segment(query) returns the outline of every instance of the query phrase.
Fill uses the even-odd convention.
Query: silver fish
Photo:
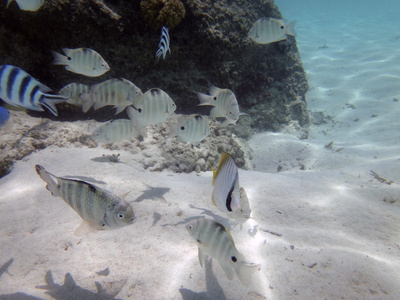
[[[215,206],[222,211],[226,213],[234,212],[240,209],[240,198],[239,181],[238,170],[231,156],[225,152],[222,153],[218,167],[216,171],[213,168],[213,179],[212,183],[213,187],[212,197],[212,201]]]
[[[197,115],[192,115],[187,118],[183,118],[178,122],[177,126],[171,126],[171,130],[170,137],[176,136],[179,141],[184,142],[191,142],[194,146],[198,146],[202,140],[206,138],[210,132],[210,126],[208,121],[205,116]]]
[[[123,119],[117,119],[106,123],[102,125],[94,131],[91,137],[96,141],[102,143],[107,143],[105,144],[113,143],[132,138],[136,135],[136,128],[131,120]]]
[[[222,89],[212,86],[211,86],[209,90],[210,95],[203,94],[201,93],[197,93],[200,102],[199,106],[208,105],[214,106],[210,113],[210,116],[215,118],[222,117],[227,119],[222,123],[222,126],[226,126],[230,124],[235,124],[238,119],[240,115],[245,115],[244,113],[240,113],[238,103],[236,98],[234,94],[231,90],[227,89]]]
[[[162,28],[162,32],[160,41],[158,45],[159,48],[156,54],[157,59],[159,60],[161,56],[162,56],[164,60],[168,51],[171,53],[170,46],[169,47],[170,41],[169,31],[167,27],[163,26]]]
[[[30,11],[36,11],[44,4],[45,0],[15,0],[21,10]],[[7,9],[9,5],[13,0],[8,0],[6,6]]]
[[[237,211],[227,213],[228,217],[229,217],[237,221],[241,226],[242,228],[242,224],[246,222],[251,216],[251,210],[249,202],[246,191],[243,187],[240,187],[239,192],[240,190],[240,209],[236,210]]]
[[[96,77],[101,75],[105,73],[110,70],[110,68],[106,61],[102,58],[100,54],[93,50],[88,48],[79,48],[75,49],[61,48],[65,54],[65,56],[59,53],[52,51],[54,57],[53,64],[58,65],[65,65],[65,69],[72,72],[90,77]]]
[[[78,83],[70,83],[59,90],[58,94],[63,96],[67,98],[68,99],[66,102],[73,105],[82,106],[83,102],[81,98],[80,99],[80,94],[84,93],[88,93],[90,90],[89,86],[84,84]]]
[[[55,104],[63,102],[67,100],[64,96],[48,94],[46,93],[52,90],[38,81],[21,69],[17,67],[9,65],[0,65],[0,98],[12,106],[23,107],[32,110],[39,111],[43,111],[45,110],[41,107],[44,106],[48,109],[56,116],[58,115]]]
[[[113,78],[91,86],[90,89],[90,93],[84,93],[80,94],[80,97],[84,103],[82,107],[83,112],[87,112],[94,103],[94,110],[98,109],[105,106],[112,105],[117,108],[116,113],[117,114],[121,112],[128,106],[132,105],[134,99],[135,99],[143,94],[141,90],[134,84],[128,80],[121,78],[122,79]]]
[[[260,264],[247,263],[245,257],[236,249],[235,244],[227,228],[221,224],[210,219],[202,218],[193,221],[187,224],[186,228],[191,236],[196,241],[198,248],[198,254],[200,265],[203,267],[205,263],[205,258],[207,254],[218,261],[228,278],[228,279],[232,280],[235,273],[242,283],[247,286],[251,283],[253,273],[262,269]]]
[[[173,114],[176,109],[176,105],[172,99],[167,93],[162,90],[157,88],[154,88],[149,90],[142,95],[136,98],[133,102],[133,107],[136,109],[127,109],[128,115],[135,123],[137,128],[140,129],[152,124],[158,124],[164,122],[169,116]]]
[[[290,24],[286,24],[285,20],[270,18],[263,18],[256,21],[248,33],[248,36],[255,42],[259,44],[266,44],[284,40],[288,38],[286,37],[289,35],[295,36],[296,34],[295,29],[294,31],[295,22],[291,22]]]
[[[51,192],[53,196],[59,196],[72,208],[77,212],[84,221],[81,226],[77,229],[76,234],[88,224],[92,230],[99,230],[114,229],[132,224],[136,220],[136,216],[131,205],[113,194],[103,189],[83,181],[58,177],[48,172],[41,165],[36,165],[35,168],[38,175],[47,183],[46,188]],[[53,179],[57,180],[57,184]]]

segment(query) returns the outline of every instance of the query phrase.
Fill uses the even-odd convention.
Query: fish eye
[[[286,27],[282,25],[280,28],[283,29]]]
[[[121,219],[125,218],[124,217],[124,214],[118,214],[118,218]]]
[[[67,57],[67,60],[71,61],[72,58],[71,57]]]
[[[140,108],[137,110],[140,114],[142,111],[142,109]]]
[[[216,102],[217,98],[218,97],[213,97],[213,101],[214,99]]]
[[[192,231],[193,229],[193,225],[188,225],[188,229]]]
[[[102,227],[105,227],[107,225],[104,223],[103,222]]]
[[[232,256],[231,259],[233,262],[237,262],[237,260],[235,256]]]
[[[185,130],[185,127],[183,126],[180,127],[181,130]]]

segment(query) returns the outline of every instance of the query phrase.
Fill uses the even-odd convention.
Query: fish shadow
[[[228,228],[228,230],[231,230],[231,226],[229,220],[229,218],[225,218],[215,214],[211,211],[210,210],[199,207],[197,207],[192,204],[190,204],[189,207],[195,209],[203,211],[201,213],[209,216],[214,220],[217,222],[222,224]]]
[[[12,258],[0,267],[0,277],[5,273],[9,274],[10,276],[14,276],[8,272],[8,270],[9,266],[13,263],[14,259]]]
[[[170,191],[170,188],[160,187],[153,187],[149,185],[145,184],[149,187],[144,191],[143,191],[141,195],[134,200],[134,202],[141,202],[148,199],[153,200],[161,199],[162,200],[166,203],[167,203],[167,201],[164,197],[164,195]]]
[[[206,286],[207,292],[203,292],[197,293],[189,289],[185,289],[183,288],[179,289],[183,300],[200,299],[214,299],[225,300],[227,299],[222,288],[218,282],[217,278],[216,278],[212,269],[212,258],[208,257],[205,262],[205,272]]]
[[[36,286],[37,289],[42,289],[47,291],[45,293],[58,300],[82,299],[89,300],[103,300],[116,299],[115,296],[121,291],[127,280],[122,280],[110,283],[111,286],[107,286],[107,291],[100,283],[96,281],[95,284],[98,292],[94,292],[85,289],[77,285],[75,281],[70,273],[66,273],[63,285],[60,285],[54,282],[52,274],[50,270],[46,272],[45,279],[46,285],[40,286]]]
[[[19,292],[16,293],[12,294],[10,294],[0,295],[0,300],[43,300],[43,298],[40,298],[23,293]]]

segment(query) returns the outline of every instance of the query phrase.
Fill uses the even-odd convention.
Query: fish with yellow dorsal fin
[[[226,213],[234,212],[240,209],[240,194],[239,183],[238,170],[231,156],[224,152],[221,156],[217,171],[212,168],[213,172],[213,179],[212,183],[213,187],[212,197],[212,201],[215,206],[222,211]]]

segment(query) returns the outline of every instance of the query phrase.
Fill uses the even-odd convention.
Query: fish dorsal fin
[[[221,170],[223,167],[231,157],[228,153],[224,152],[223,152],[220,159],[218,167],[215,173],[215,177],[214,178],[218,177],[219,173],[220,175]]]
[[[214,186],[214,182],[216,177],[216,173],[217,173],[212,166],[210,162],[210,166],[213,172],[213,177],[212,186]]]
[[[215,96],[219,93],[221,89],[217,87],[213,86],[212,85],[209,89],[209,93],[211,96]]]
[[[224,226],[224,228],[226,232],[227,233],[229,238],[232,243],[232,244],[234,247],[235,249],[235,246],[232,235],[231,234],[227,227]]]

